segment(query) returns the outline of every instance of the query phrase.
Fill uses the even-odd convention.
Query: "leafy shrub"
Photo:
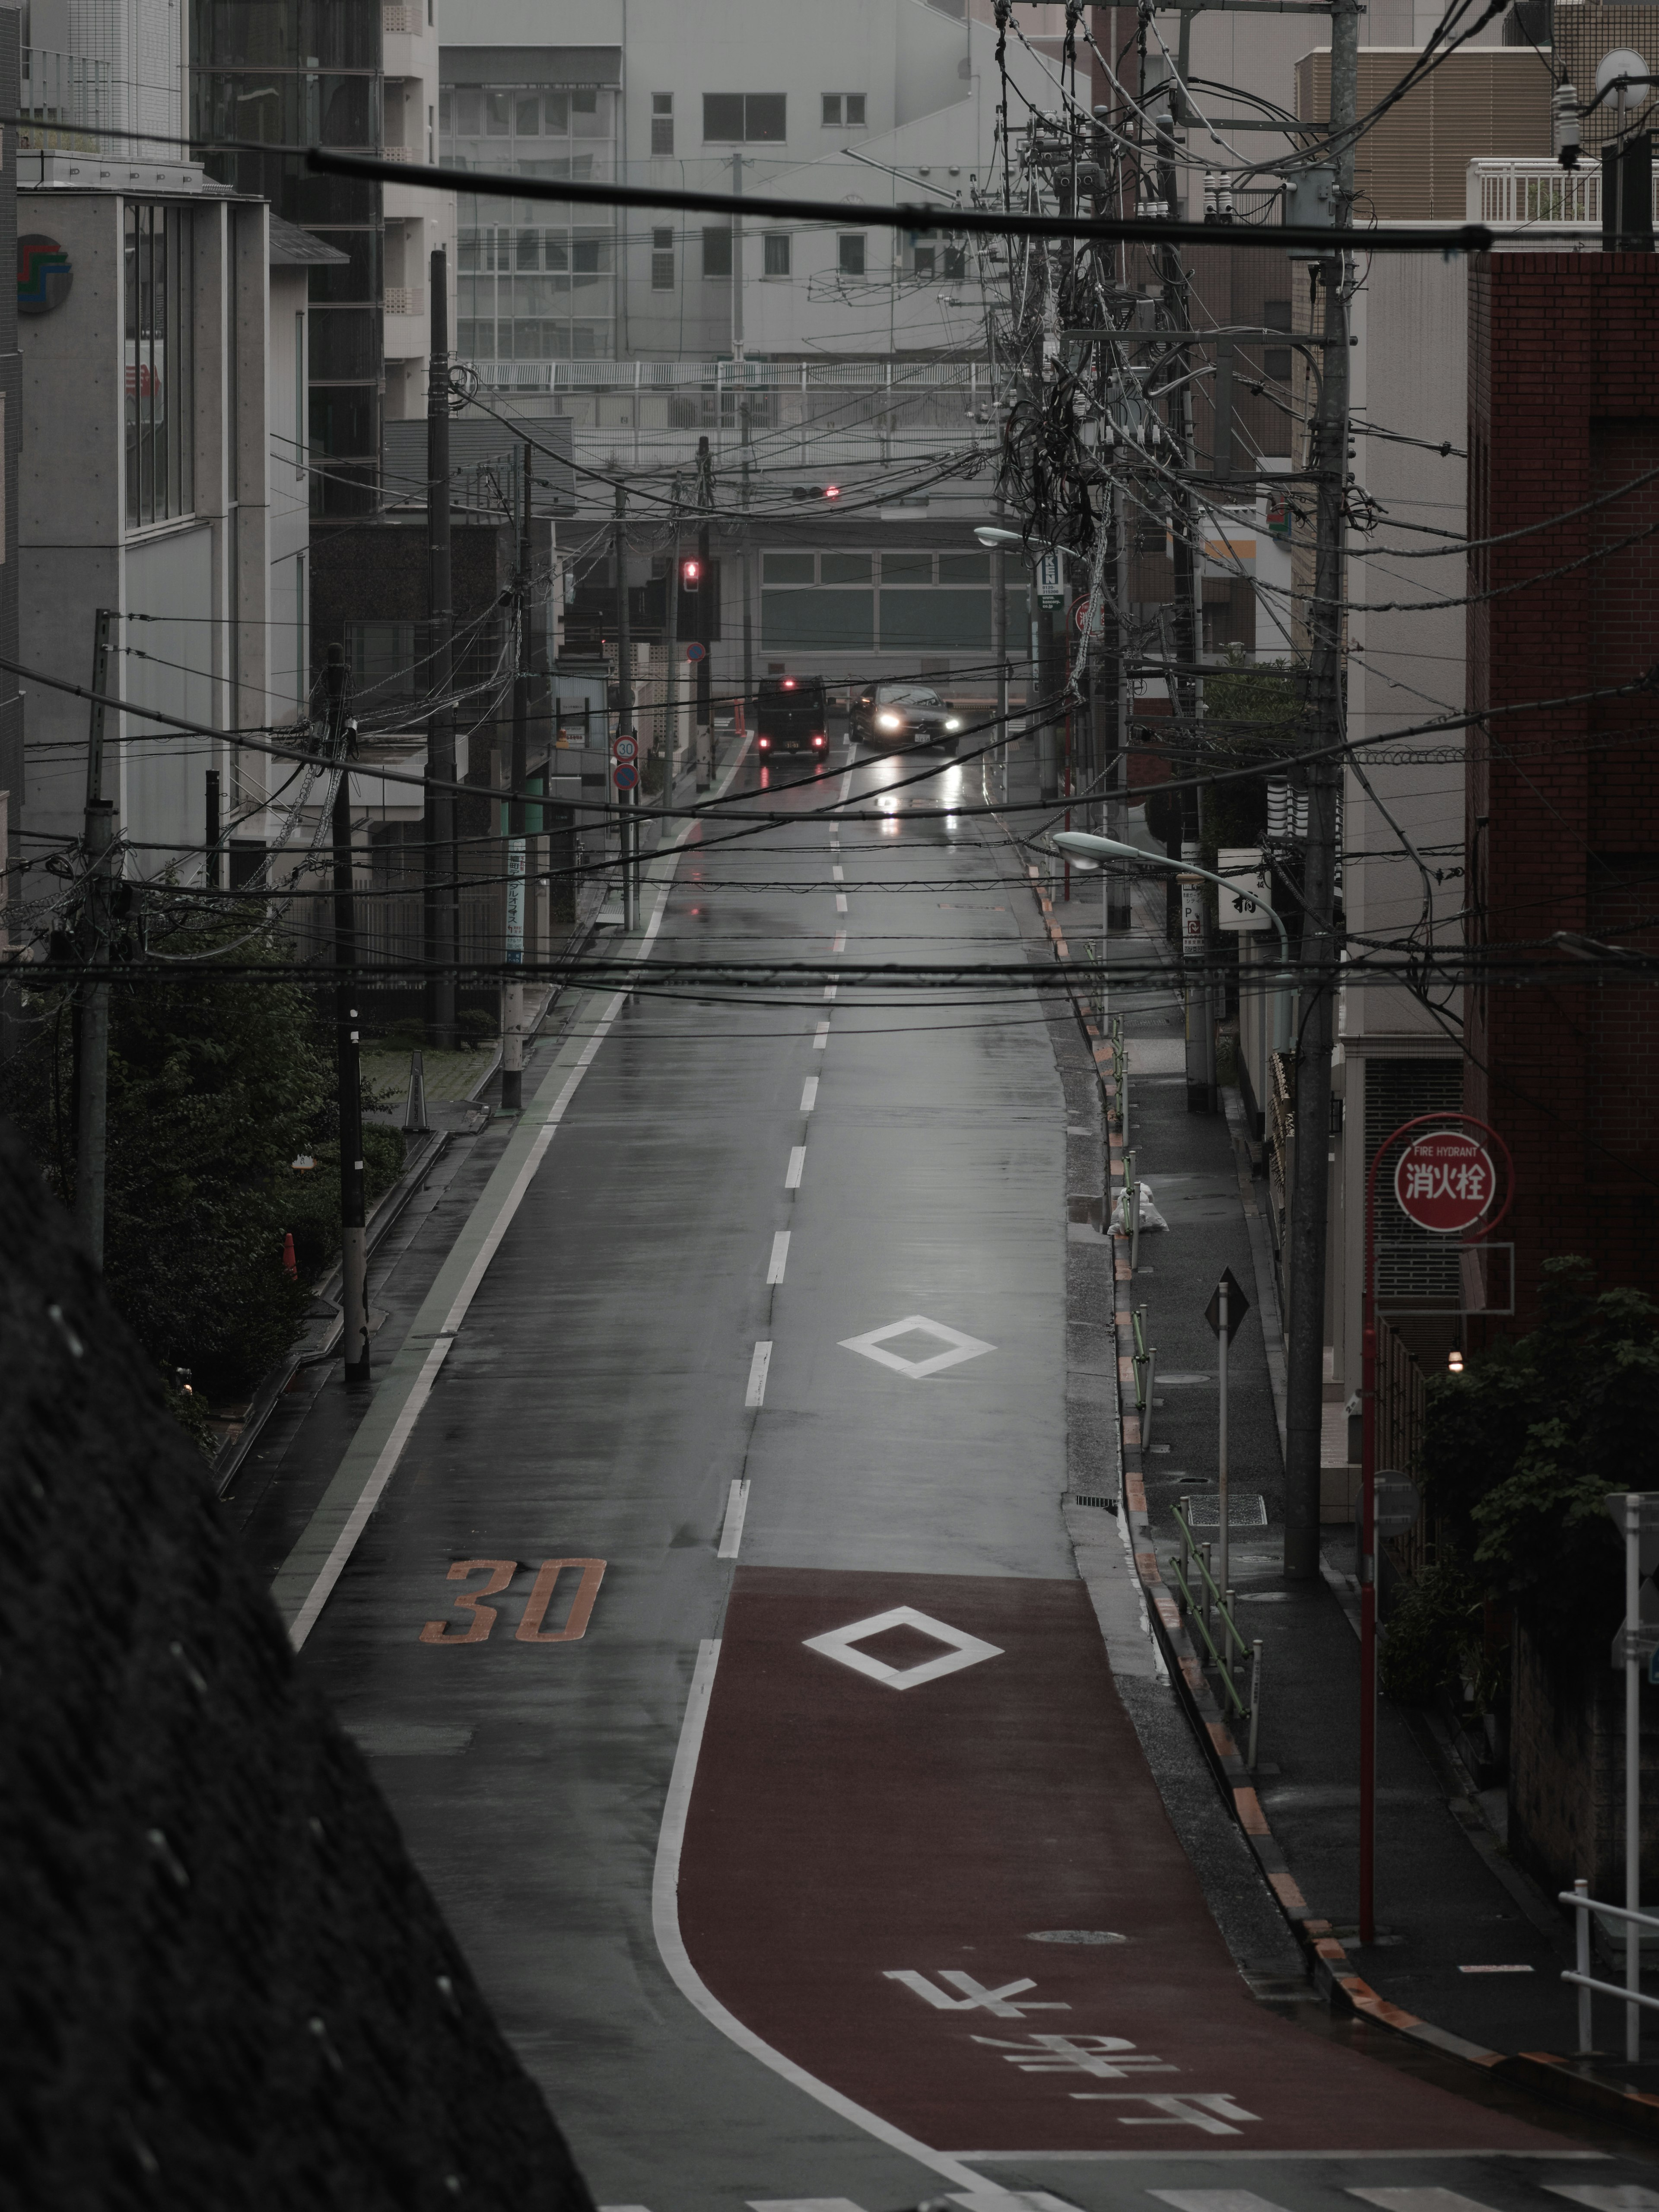
[[[1486,1589],[1516,1601],[1530,1632],[1542,1645],[1563,1653],[1604,1651],[1623,1612],[1622,1540],[1604,1510],[1608,1492],[1659,1488],[1659,1304],[1632,1288],[1595,1292],[1589,1261],[1568,1256],[1545,1263],[1540,1326],[1472,1359],[1464,1376],[1431,1378],[1422,1466],[1430,1499],[1455,1549]]]

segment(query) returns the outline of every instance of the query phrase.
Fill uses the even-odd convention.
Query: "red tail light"
[[[827,744],[827,737],[820,732],[813,735],[811,742],[815,747],[822,747]]]
[[[763,735],[757,740],[758,750],[769,750],[771,741],[769,737]]]

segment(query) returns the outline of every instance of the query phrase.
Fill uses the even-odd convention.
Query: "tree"
[[[1471,1361],[1465,1375],[1431,1380],[1422,1462],[1428,1502],[1454,1551],[1489,1593],[1511,1601],[1539,1646],[1564,1656],[1603,1652],[1623,1613],[1622,1547],[1602,1503],[1608,1492],[1659,1488],[1659,1304],[1632,1288],[1595,1291],[1589,1261],[1565,1256],[1545,1263],[1540,1326],[1517,1340],[1501,1342]]]
[[[183,896],[151,918],[148,958],[112,991],[105,1273],[112,1295],[150,1355],[165,1370],[185,1366],[210,1397],[239,1395],[299,1332],[307,1294],[283,1268],[284,1210],[291,1162],[324,1135],[326,1077],[307,993],[289,980],[198,970],[174,977],[165,963],[222,952],[241,968],[291,958],[291,948],[266,929],[206,914]],[[73,1021],[67,993],[33,997],[35,1031],[6,1073],[6,1102],[55,1189],[67,1202],[73,1188]]]

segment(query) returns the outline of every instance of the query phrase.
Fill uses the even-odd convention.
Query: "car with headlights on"
[[[883,750],[894,751],[912,748],[937,748],[954,754],[963,720],[955,707],[930,688],[910,683],[895,683],[871,685],[855,698],[851,719],[853,738]]]

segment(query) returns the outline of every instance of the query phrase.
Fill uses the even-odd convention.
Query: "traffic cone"
[[[293,1236],[291,1231],[284,1233],[283,1262],[285,1273],[292,1279],[297,1281],[298,1273],[295,1251]]]

